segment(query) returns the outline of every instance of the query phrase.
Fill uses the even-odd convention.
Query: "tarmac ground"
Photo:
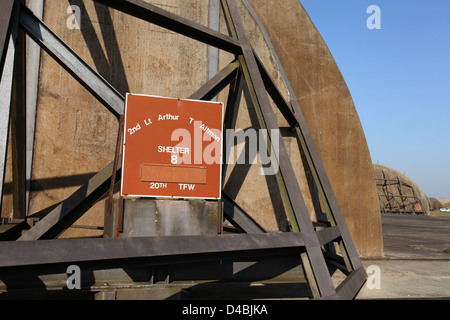
[[[382,215],[384,250],[384,259],[362,260],[368,274],[368,280],[355,299],[450,299],[450,216],[422,216],[400,215]]]

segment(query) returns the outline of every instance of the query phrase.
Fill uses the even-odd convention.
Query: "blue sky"
[[[343,75],[351,93],[365,133],[373,163],[384,165],[405,174],[417,183],[429,197],[450,198],[450,0],[434,0],[428,1],[408,0],[300,0],[302,4],[327,44]],[[380,9],[380,29],[369,29],[366,23],[372,14],[366,12],[370,5],[377,5]]]

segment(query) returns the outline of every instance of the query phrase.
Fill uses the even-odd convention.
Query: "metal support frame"
[[[382,170],[382,178],[375,179],[377,187],[380,207],[380,212],[386,214],[412,214],[421,215],[425,214],[425,209],[423,204],[419,197],[418,197],[414,187],[397,177],[397,179],[389,179],[387,178],[384,170]],[[419,209],[415,208],[419,205]]]
[[[296,133],[299,147],[306,156],[307,164],[319,191],[327,219],[320,222],[321,228],[316,228],[310,218],[281,134],[278,141],[280,148],[279,156],[272,155],[272,161],[276,161],[280,168],[276,178],[287,216],[291,224],[291,232],[267,232],[227,194],[223,193],[223,203],[224,217],[232,223],[241,234],[143,238],[55,240],[59,235],[72,224],[113,187],[114,182],[120,180],[120,163],[116,159],[60,204],[51,212],[15,241],[0,242],[0,277],[2,268],[25,266],[42,266],[69,263],[89,263],[98,267],[105,265],[145,265],[150,266],[225,259],[234,259],[295,253],[301,257],[302,265],[314,298],[341,299],[353,299],[365,281],[366,274],[358,255],[300,108],[292,91],[290,104],[286,102],[253,49],[247,36],[235,0],[220,0],[230,37],[140,0],[119,0],[115,1],[93,0],[99,3],[220,49],[235,54],[235,59],[188,98],[193,99],[211,100],[226,87],[230,87],[225,118],[225,129],[234,129],[242,90],[246,85],[256,111],[260,129],[279,129],[269,98],[269,95]],[[10,37],[14,23],[45,50],[111,112],[119,119],[124,113],[124,97],[84,61],[22,3],[18,0],[9,0],[2,6],[6,8],[0,15],[0,41],[2,56],[0,71],[3,67],[7,50],[7,41]],[[348,276],[336,289],[333,284],[327,264],[337,265]],[[24,72],[18,63],[22,61],[24,49],[18,45],[16,52],[15,79],[24,82]],[[326,250],[329,243],[337,243],[341,247],[342,258]],[[14,189],[13,197],[21,201],[24,194],[19,190]],[[18,160],[17,173],[24,173],[25,167]],[[19,112],[17,123],[26,119]],[[13,3],[17,9],[17,17],[13,13]],[[266,143],[271,144],[272,137],[268,135]]]

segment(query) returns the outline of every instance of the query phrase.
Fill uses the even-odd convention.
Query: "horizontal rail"
[[[332,226],[334,227],[330,227],[323,229],[322,229],[316,232],[320,243],[321,245],[322,246],[329,243],[330,242],[334,241],[340,237],[340,232],[338,227],[336,226]]]
[[[14,241],[0,242],[0,268],[5,267],[32,266],[54,264],[93,262],[99,263],[107,261],[121,261],[128,264],[129,259],[148,259],[149,265],[156,264],[171,264],[197,261],[218,260],[223,258],[244,257],[255,257],[288,253],[300,252],[304,246],[304,236],[300,233],[265,233],[263,234],[243,234],[221,235],[151,237],[123,238],[73,239],[30,241]]]

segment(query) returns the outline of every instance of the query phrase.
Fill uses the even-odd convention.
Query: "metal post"
[[[11,106],[11,139],[12,161],[13,183],[13,217],[16,219],[26,219],[26,211],[26,50],[25,33],[19,28],[17,36],[16,45],[14,65],[14,69],[13,88]],[[18,4],[16,10],[21,10]]]

